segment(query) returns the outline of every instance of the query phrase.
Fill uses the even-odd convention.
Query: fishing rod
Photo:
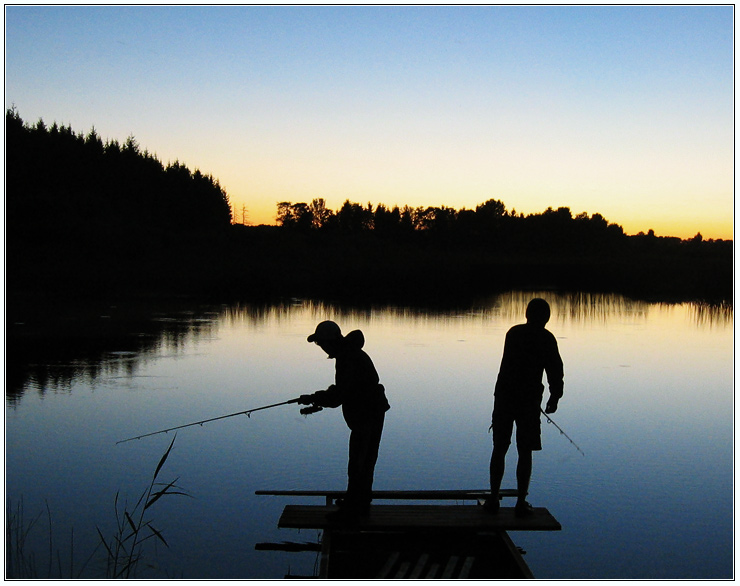
[[[585,457],[585,454],[578,446],[563,430],[560,426],[556,424],[542,408],[540,408],[541,412],[546,418],[549,423],[554,425],[559,431],[561,435],[565,436],[574,447]]]
[[[245,415],[250,418],[251,413],[284,405],[298,403],[300,399],[296,398],[287,401],[229,414],[186,424],[170,428],[160,430],[129,438],[115,442],[118,444],[162,433],[166,433],[172,431],[192,426],[204,424],[210,422],[240,415]],[[315,405],[310,406],[300,410],[301,414],[306,415],[320,411],[322,407]]]

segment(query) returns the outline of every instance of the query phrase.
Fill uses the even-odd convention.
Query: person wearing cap
[[[372,499],[372,485],[386,411],[390,409],[383,385],[379,383],[379,377],[371,359],[363,349],[365,336],[359,329],[342,336],[340,327],[334,321],[323,321],[317,325],[315,332],[307,338],[309,343],[315,343],[326,352],[329,358],[335,359],[335,382],[326,389],[299,398],[299,403],[334,408],[341,406],[344,419],[350,431],[349,446],[348,481],[346,496],[340,503],[339,515],[349,517],[366,514]]]
[[[531,515],[533,511],[532,506],[526,501],[532,470],[532,452],[542,450],[540,411],[544,392],[543,373],[546,373],[550,393],[545,412],[554,413],[563,394],[563,364],[554,335],[544,327],[550,318],[550,306],[544,299],[536,298],[530,301],[526,309],[526,323],[513,326],[506,335],[502,359],[494,393],[494,406],[492,416],[493,449],[490,464],[491,496],[484,505],[487,512],[496,513],[499,509],[499,492],[504,473],[505,457],[509,447],[515,422],[518,458],[516,471],[517,491],[516,516],[523,517]]]

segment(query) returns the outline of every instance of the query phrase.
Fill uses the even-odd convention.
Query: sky
[[[658,236],[734,238],[734,6],[598,6],[334,6],[96,6],[5,6],[5,106],[14,106],[25,122],[61,123],[86,134],[94,127],[102,139],[124,141],[130,135],[164,164],[176,161],[217,178],[238,214],[252,224],[274,224],[278,202],[307,202],[322,197],[330,209],[338,210],[344,201],[389,206],[473,208],[490,199],[500,199],[509,211],[528,214],[564,206],[576,213],[600,214],[632,235],[653,229]]]

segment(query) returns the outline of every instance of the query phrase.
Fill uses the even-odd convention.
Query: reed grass
[[[43,511],[29,521],[26,520],[23,498],[14,504],[10,499],[7,504],[6,517],[6,578],[24,577],[31,578],[38,577],[36,569],[36,558],[33,551],[27,551],[27,543],[29,535],[40,519]]]
[[[163,533],[155,527],[150,516],[152,507],[163,498],[175,495],[190,496],[177,484],[179,478],[169,482],[160,482],[158,478],[174,446],[176,435],[159,461],[150,481],[132,507],[121,499],[119,490],[114,497],[115,529],[108,536],[96,525],[98,544],[81,565],[75,567],[74,528],[70,532],[70,540],[68,548],[68,562],[63,562],[62,552],[54,544],[54,527],[49,507],[46,503],[46,517],[48,524],[48,551],[45,557],[31,548],[29,537],[38,527],[44,514],[44,510],[29,520],[26,516],[23,500],[13,503],[8,501],[6,516],[6,579],[81,578],[88,568],[93,568],[91,577],[120,578],[137,578],[142,568],[154,568],[153,563],[149,563],[149,544],[160,543],[169,548]],[[39,567],[46,564],[45,572]],[[102,560],[98,559],[102,551]]]
[[[145,545],[151,540],[159,541],[166,547],[170,547],[162,533],[154,527],[152,520],[145,518],[146,512],[163,497],[175,495],[190,496],[176,484],[179,478],[167,483],[157,481],[160,472],[170,454],[175,442],[175,436],[157,466],[150,482],[133,507],[129,509],[127,504],[119,505],[119,492],[116,493],[114,503],[116,522],[116,532],[106,539],[99,527],[96,528],[100,541],[107,555],[105,574],[107,578],[128,578],[135,577],[138,568],[144,559]]]

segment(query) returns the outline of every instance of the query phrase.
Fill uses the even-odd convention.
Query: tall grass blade
[[[107,552],[110,558],[113,558],[114,556],[112,551],[105,539],[105,538],[102,533],[98,527],[96,527],[97,532],[100,539],[100,543],[103,545]]]
[[[162,457],[156,469],[153,477],[153,481],[156,479],[160,471],[167,459],[173,447],[177,435],[176,433],[170,444],[170,445],[165,453]]]
[[[168,484],[162,489],[154,493],[149,500],[143,509],[145,510],[151,506],[164,495],[176,495],[191,496],[186,493],[181,491],[177,491],[169,490],[173,487],[178,488],[175,483],[180,479],[178,478]]]
[[[132,530],[133,534],[137,534],[139,530],[128,512],[129,511],[125,511],[124,514]]]
[[[52,522],[50,508],[47,500],[45,502],[47,514],[47,518],[49,526],[49,542],[48,546],[49,550],[48,573],[47,575],[51,576],[51,568],[53,556],[53,541]],[[61,577],[61,564],[59,567],[59,574]]]
[[[147,526],[152,532],[165,546],[169,548],[169,546],[162,534],[149,523],[147,523]]]

